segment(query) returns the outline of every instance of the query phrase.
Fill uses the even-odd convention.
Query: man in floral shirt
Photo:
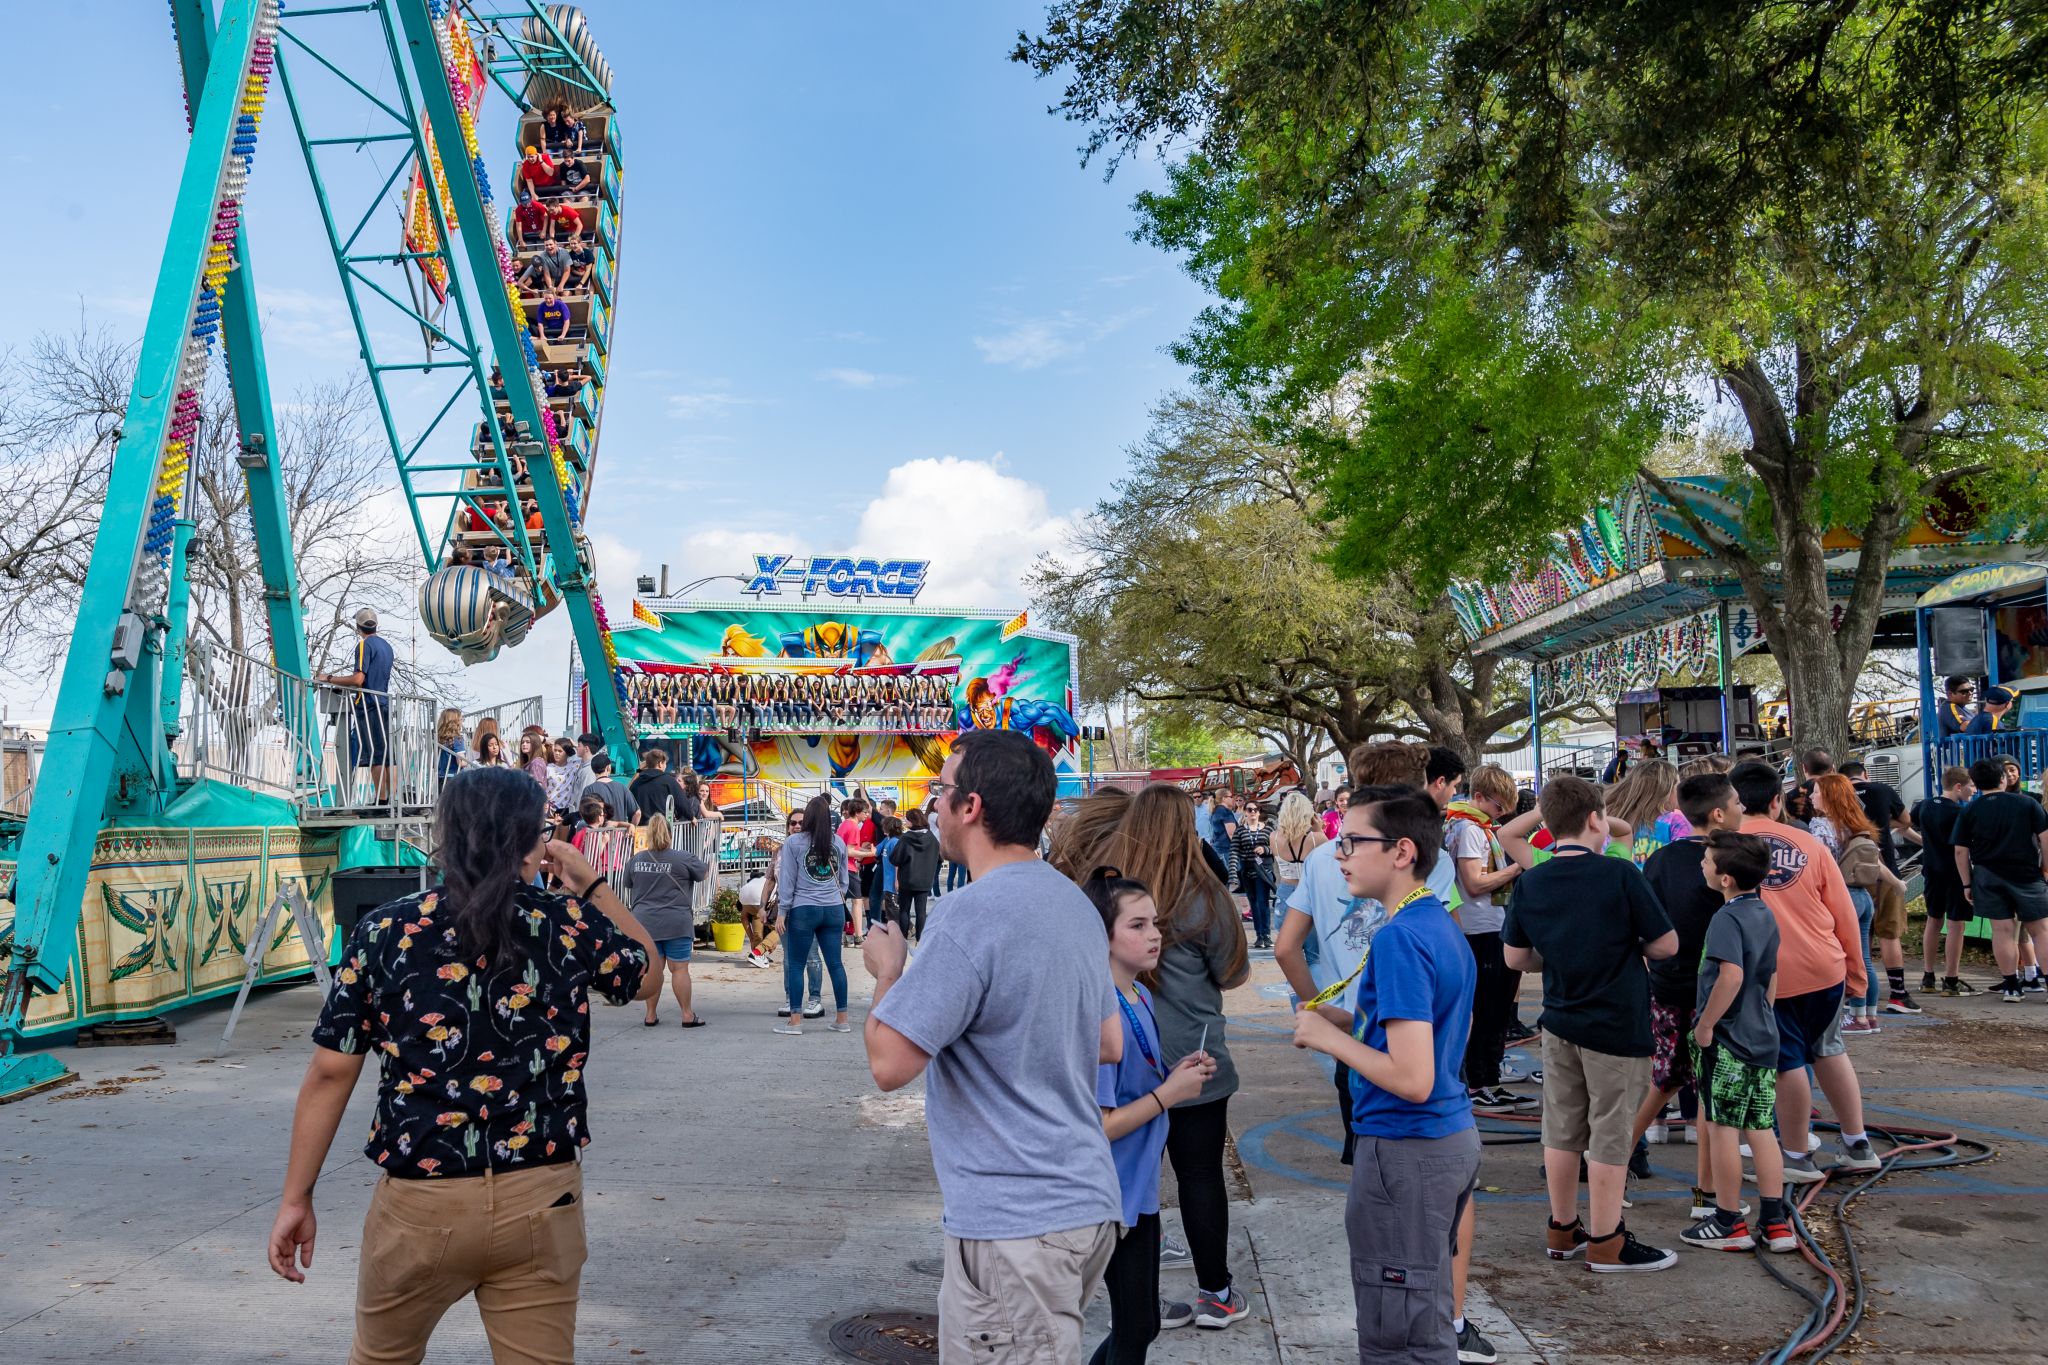
[[[358,923],[313,1034],[317,1049],[299,1098],[284,1193],[269,1249],[274,1271],[301,1281],[316,1239],[311,1192],[365,1057],[379,1057],[379,1094],[365,1154],[384,1171],[365,1222],[359,1271],[354,1360],[418,1359],[440,1316],[473,1292],[493,1347],[518,1342],[524,1359],[571,1361],[577,1293],[584,1251],[579,1150],[590,1141],[583,1070],[589,1051],[589,997],[624,1005],[658,990],[647,934],[573,846],[545,839],[541,790],[515,769],[476,768],[458,775],[443,790],[439,854],[445,884],[388,904]],[[538,890],[531,882],[545,867],[567,895]]]

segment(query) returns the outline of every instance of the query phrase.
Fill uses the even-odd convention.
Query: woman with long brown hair
[[[1852,780],[1838,773],[1828,773],[1815,780],[1811,793],[1817,818],[1813,822],[1815,837],[1821,837],[1824,821],[1831,836],[1823,839],[1840,865],[1857,917],[1866,974],[1866,988],[1863,996],[1843,1001],[1849,1017],[1843,1024],[1844,1035],[1879,1033],[1875,1015],[1880,995],[1880,976],[1872,962],[1871,935],[1877,896],[1894,893],[1903,898],[1903,886],[1883,863],[1874,826],[1866,814]]]
[[[1677,811],[1678,769],[1662,758],[1644,757],[1629,765],[1626,772],[1606,793],[1606,808],[1609,815],[1627,822],[1631,830],[1631,856],[1639,867],[1659,848],[1691,832]]]
[[[1085,885],[1095,868],[1103,865],[1102,852],[1131,808],[1131,793],[1124,788],[1105,786],[1090,793],[1074,805],[1057,827],[1046,859],[1055,869],[1078,885]]]
[[[1227,1258],[1229,1215],[1223,1161],[1228,1102],[1239,1082],[1226,1041],[1221,992],[1243,985],[1250,975],[1247,947],[1236,902],[1202,857],[1190,796],[1176,785],[1155,782],[1138,791],[1100,859],[1149,888],[1158,909],[1162,943],[1158,965],[1148,973],[1166,1060],[1206,1050],[1215,1061],[1215,1071],[1194,1101],[1173,1107],[1166,1149],[1177,1179],[1183,1221],[1200,1288],[1195,1310],[1198,1325],[1222,1328],[1249,1313],[1248,1299],[1234,1288]]]

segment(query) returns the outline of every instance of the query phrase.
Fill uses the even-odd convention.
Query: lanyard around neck
[[[1142,1057],[1155,1073],[1163,1079],[1165,1072],[1147,1040],[1147,1035],[1131,1002],[1119,987],[1116,993],[1125,1018],[1137,1042]]]
[[[1370,954],[1370,942],[1355,968],[1342,980],[1319,992],[1302,1006],[1307,1009],[1316,1009],[1337,999],[1360,975]],[[1389,911],[1389,921],[1409,905],[1430,894],[1428,886],[1423,885],[1415,888]]]

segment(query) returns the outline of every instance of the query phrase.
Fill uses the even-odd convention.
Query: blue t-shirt
[[[1140,1003],[1123,1012],[1123,1057],[1119,1063],[1099,1065],[1096,1102],[1105,1110],[1138,1101],[1165,1080],[1165,1062],[1150,993],[1139,983]],[[1167,1116],[1161,1114],[1109,1144],[1121,1191],[1123,1224],[1133,1227],[1140,1216],[1158,1212],[1161,1161],[1169,1127]],[[1136,1016],[1139,1031],[1133,1032],[1132,1018]]]
[[[1353,1072],[1353,1128],[1358,1135],[1395,1139],[1437,1139],[1475,1126],[1465,1085],[1459,1075],[1468,1041],[1477,963],[1456,921],[1435,895],[1426,895],[1395,914],[1375,934],[1358,982],[1354,1038],[1382,1052],[1387,1048],[1385,1020],[1427,1020],[1432,1023],[1436,1065],[1431,1097],[1418,1104],[1392,1095]]]
[[[1312,850],[1304,861],[1303,874],[1285,907],[1311,917],[1311,939],[1318,951],[1307,960],[1312,980],[1319,991],[1351,975],[1387,917],[1385,907],[1374,899],[1352,897],[1335,857],[1335,843],[1325,843]],[[1453,858],[1440,855],[1426,880],[1432,893],[1447,904],[1459,905]],[[1355,1011],[1356,982],[1333,1006]]]
[[[1979,708],[1970,718],[1963,731],[1964,734],[1972,735],[1990,734],[1996,732],[1997,720],[1988,710]]]
[[[394,659],[392,646],[377,634],[359,635],[356,653],[356,670],[364,675],[363,690],[376,695],[372,699],[374,704],[387,705]]]
[[[1236,832],[1239,821],[1237,815],[1226,807],[1218,805],[1213,813],[1209,841],[1212,848],[1226,867],[1231,866]]]
[[[877,847],[877,856],[881,870],[882,888],[885,894],[894,894],[897,890],[897,869],[890,860],[890,855],[899,840],[892,837],[881,841]]]

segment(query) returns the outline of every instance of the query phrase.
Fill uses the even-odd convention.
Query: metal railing
[[[300,802],[316,796],[325,780],[313,685],[268,663],[196,634],[189,640],[180,714],[181,730],[172,747],[180,776],[190,781],[214,780]]]
[[[325,731],[321,754],[324,781],[317,793],[302,800],[302,812],[396,813],[402,809],[428,807],[437,800],[439,788],[436,727],[440,707],[435,698],[405,693],[374,694],[364,689],[320,683],[315,692]]]
[[[544,697],[536,695],[513,701],[464,712],[464,737],[474,736],[479,724],[486,720],[494,721],[502,742],[515,746],[518,735],[531,726],[545,728],[544,716],[545,706]]]

